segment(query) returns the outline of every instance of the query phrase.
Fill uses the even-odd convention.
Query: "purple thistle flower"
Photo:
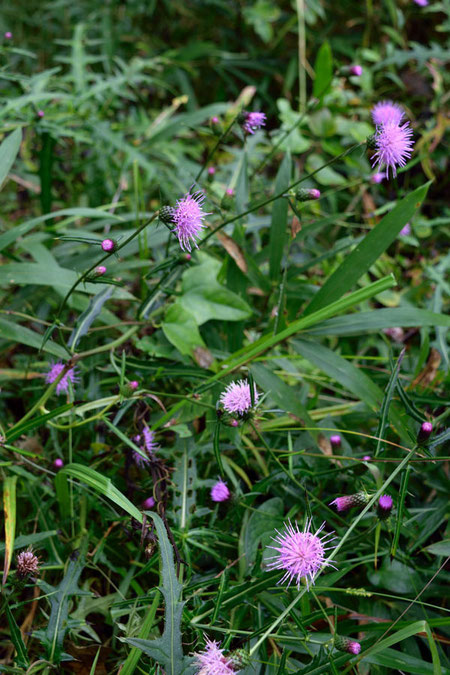
[[[111,239],[107,238],[101,242],[101,246],[104,252],[110,252],[114,251],[116,246],[115,242]]]
[[[207,171],[207,173],[211,176],[213,176],[216,172],[216,171],[215,167],[211,166],[210,166]]]
[[[379,184],[386,178],[386,174],[383,172],[377,172],[379,173],[375,173],[370,179],[371,183],[375,184]]]
[[[370,498],[365,492],[360,492],[355,494],[339,497],[329,503],[331,507],[333,504],[338,512],[344,512],[352,508],[359,507],[366,505]]]
[[[151,496],[144,500],[142,507],[147,510],[153,508],[155,505],[155,501],[153,497]]]
[[[200,191],[192,195],[188,192],[182,199],[178,200],[172,211],[172,221],[175,225],[174,231],[178,238],[181,248],[188,251],[192,251],[192,244],[198,248],[197,244],[195,240],[199,235],[200,232],[205,226],[202,221],[206,216],[210,214],[203,211],[201,206],[206,196]]]
[[[230,383],[220,397],[220,401],[225,409],[228,413],[237,413],[242,415],[250,410],[252,406],[251,399],[250,385],[247,381],[239,380],[239,381]],[[257,403],[259,396],[255,386],[254,391],[254,402]]]
[[[401,126],[393,122],[389,122],[378,127],[375,136],[376,151],[373,158],[373,167],[377,164],[382,165],[386,165],[386,172],[388,176],[391,167],[394,178],[397,174],[397,165],[402,167],[406,165],[406,160],[410,158],[414,142],[411,137],[413,133],[408,121]]]
[[[325,525],[324,522],[314,535],[310,532],[311,520],[306,523],[305,531],[301,532],[297,523],[293,524],[289,521],[285,526],[285,530],[281,533],[276,530],[278,536],[271,539],[278,545],[267,547],[276,550],[278,555],[268,558],[274,560],[267,565],[268,570],[280,569],[286,571],[279,583],[288,582],[288,586],[294,581],[299,589],[301,580],[305,578],[307,586],[314,581],[315,576],[323,566],[332,564],[325,557],[325,551],[332,547],[327,545],[332,541],[327,538],[333,535],[328,533],[321,537],[318,536]]]
[[[428,5],[429,4],[428,0],[414,0],[415,3],[419,6],[424,7]]]
[[[213,116],[211,119],[211,123],[214,124],[219,124],[219,118],[217,116]]]
[[[393,498],[389,495],[383,495],[379,498],[378,507],[378,515],[380,519],[384,519],[388,518],[392,510],[393,506]]]
[[[226,483],[220,478],[213,486],[211,489],[211,499],[215,502],[222,502],[228,500],[230,496],[230,492],[228,488]]]
[[[73,385],[80,381],[75,372],[75,368],[70,368],[60,380],[56,387],[56,391],[57,395],[63,393],[67,393],[69,389],[69,380]],[[45,380],[47,384],[52,384],[57,378],[65,367],[62,362],[57,362],[52,365],[46,376]]]
[[[224,656],[223,651],[219,646],[219,643],[215,641],[211,641],[206,637],[206,645],[204,650],[198,653],[195,653],[196,666],[200,666],[200,670],[198,670],[197,675],[234,675],[235,671],[231,660]]]
[[[333,447],[340,447],[341,445],[341,436],[337,434],[330,436],[330,442]]]
[[[360,643],[349,638],[337,635],[335,635],[334,640],[334,646],[340,651],[346,652],[353,655],[357,655],[361,652],[361,647]]]
[[[404,112],[401,106],[388,100],[377,103],[372,109],[371,113],[374,124],[377,126],[390,123],[399,124],[404,116]]]
[[[226,190],[226,194],[229,196],[234,196],[234,189],[232,188],[227,188]]]
[[[411,233],[411,227],[409,223],[407,223],[401,230],[399,234],[401,236],[409,236]]]
[[[60,458],[54,459],[53,466],[57,472],[59,470],[64,466],[64,463],[62,459]]]
[[[150,456],[154,454],[154,452],[158,447],[158,446],[155,440],[155,433],[145,425],[143,429],[142,434],[144,438],[144,444],[145,448]]]
[[[142,431],[142,435],[138,434],[133,439],[134,442],[139,445],[142,452],[146,455],[145,457],[134,450],[132,452],[133,461],[141,468],[147,465],[154,456],[155,450],[157,450],[158,446],[155,439],[155,433],[145,425]]]
[[[362,75],[363,70],[361,66],[359,65],[351,65],[349,69],[350,74],[358,77]]]
[[[19,578],[24,579],[30,576],[37,576],[39,569],[39,558],[34,554],[31,546],[26,550],[21,552],[17,555],[16,564],[16,571]]]
[[[261,112],[245,112],[244,115],[244,119],[242,125],[243,130],[247,133],[252,135],[266,124],[266,115]]]

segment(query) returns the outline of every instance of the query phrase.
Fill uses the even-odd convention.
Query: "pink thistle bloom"
[[[56,471],[60,470],[64,465],[64,463],[62,459],[60,458],[58,458],[54,460],[53,465]]]
[[[371,113],[374,124],[377,126],[390,123],[399,124],[404,116],[404,112],[401,106],[388,100],[377,103],[372,109]]]
[[[214,124],[219,124],[219,118],[217,116],[213,116],[211,119],[211,123]]]
[[[401,236],[409,236],[411,233],[411,227],[409,223],[407,223],[401,230],[399,234]]]
[[[386,165],[387,176],[389,173],[391,167],[394,178],[397,174],[397,165],[401,167],[405,166],[406,160],[410,158],[414,142],[411,137],[413,133],[408,122],[400,126],[392,121],[378,127],[375,137],[376,151],[374,154],[373,165]]]
[[[42,110],[38,110],[37,115],[39,118],[43,118],[45,116],[45,112]]]
[[[133,438],[134,442],[138,444],[142,452],[146,455],[145,457],[134,450],[132,452],[133,459],[139,467],[143,467],[150,463],[151,458],[153,458],[156,450],[159,449],[155,439],[155,433],[145,425],[142,432],[142,435],[137,435]]]
[[[210,214],[203,211],[202,204],[205,198],[203,193],[200,191],[192,195],[188,192],[182,199],[178,200],[172,214],[172,221],[175,225],[175,232],[178,238],[181,248],[190,252],[192,249],[192,244],[198,248],[197,244],[195,240],[199,235],[200,231],[204,228],[203,219]]]
[[[237,427],[239,424],[238,420],[234,419],[232,419],[230,423],[231,426],[233,427]]]
[[[145,449],[146,449],[149,455],[153,455],[158,446],[155,439],[155,433],[150,429],[146,426],[144,426],[142,434],[143,436]]]
[[[421,426],[417,439],[419,443],[427,440],[430,436],[433,430],[433,426],[431,422],[424,422]]]
[[[155,505],[155,501],[153,497],[151,496],[144,500],[143,504],[143,508],[146,509],[150,509],[154,507]]]
[[[196,661],[195,665],[200,667],[200,670],[198,670],[197,675],[234,675],[235,671],[231,660],[224,656],[223,651],[219,646],[219,643],[215,641],[211,641],[206,637],[206,645],[204,650],[195,654]]]
[[[368,502],[369,498],[364,492],[360,492],[355,494],[339,497],[334,500],[328,505],[332,506],[333,504],[338,512],[344,512],[352,508],[364,506]]]
[[[393,507],[393,498],[389,495],[383,495],[379,498],[378,507],[378,514],[381,519],[385,519],[389,517]]]
[[[111,239],[106,239],[102,241],[101,246],[104,252],[113,252],[116,246],[115,242]]]
[[[211,176],[213,176],[214,175],[216,171],[215,167],[211,166],[210,166],[207,171],[207,173]]]
[[[349,638],[341,636],[335,635],[334,642],[334,646],[339,650],[353,655],[357,655],[361,652],[361,647],[360,643]]]
[[[220,397],[220,401],[225,409],[228,413],[237,413],[242,415],[250,410],[252,406],[251,399],[250,385],[247,381],[239,380],[239,381],[230,383]],[[254,402],[257,403],[259,396],[255,386],[254,391]]]
[[[415,3],[419,6],[424,7],[428,5],[428,0],[414,0]]]
[[[4,35],[5,39],[12,39],[13,35],[12,32],[8,31],[4,33]]]
[[[333,447],[340,447],[341,443],[341,436],[337,434],[330,436],[330,442]]]
[[[226,190],[226,194],[229,196],[234,196],[234,189],[232,188],[227,188]]]
[[[211,499],[215,502],[222,502],[228,500],[230,496],[230,492],[228,488],[226,483],[220,478],[213,486],[211,490]]]
[[[63,393],[67,393],[69,389],[69,380],[73,385],[80,380],[79,379],[76,374],[74,368],[70,368],[60,380],[56,387],[56,391],[57,395]],[[60,374],[64,368],[64,364],[61,362],[57,362],[52,365],[46,376],[45,380],[47,384],[52,384],[57,378]]]
[[[370,179],[371,183],[375,184],[379,184],[380,183],[386,178],[386,174],[383,172],[377,172],[379,173],[375,173]]]
[[[361,76],[363,71],[362,67],[359,65],[352,65],[349,70],[350,74],[356,76]]]
[[[333,547],[327,545],[332,541],[327,538],[333,535],[329,532],[321,537],[318,536],[325,525],[324,522],[314,535],[310,532],[311,520],[306,522],[306,529],[302,533],[299,529],[298,523],[293,524],[289,521],[281,533],[276,530],[278,536],[271,539],[278,545],[267,547],[277,551],[277,554],[268,560],[273,559],[267,566],[269,570],[279,569],[286,571],[279,583],[288,582],[288,587],[294,580],[299,590],[301,579],[305,578],[307,586],[314,581],[316,575],[325,564],[330,566],[331,562],[326,560],[324,552]]]
[[[37,575],[39,570],[39,561],[38,557],[34,554],[31,546],[26,550],[21,552],[17,555],[16,564],[16,571],[19,578],[24,579],[27,577]]]
[[[242,124],[242,127],[245,132],[252,135],[266,124],[266,115],[261,112],[249,112],[244,114],[245,118]]]
[[[130,381],[128,384],[131,390],[135,391],[139,386],[139,385],[138,381]]]

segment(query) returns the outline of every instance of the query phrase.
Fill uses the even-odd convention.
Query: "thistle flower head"
[[[56,387],[56,391],[57,395],[63,393],[67,393],[69,389],[69,382],[73,384],[80,381],[75,371],[75,368],[71,368],[67,370],[67,371],[58,383]],[[63,370],[65,366],[62,362],[58,362],[51,365],[50,370],[47,372],[45,380],[47,384],[52,384],[57,378]]]
[[[8,31],[4,33],[4,35],[5,39],[12,39],[13,35],[12,32]]]
[[[295,194],[296,199],[301,202],[311,200],[315,200],[319,199],[321,195],[320,190],[316,189],[298,188]]]
[[[335,505],[337,512],[344,512],[352,508],[361,507],[367,504],[370,498],[365,492],[360,492],[355,494],[339,497],[332,501],[329,505]]]
[[[17,555],[16,564],[16,568],[17,574],[19,578],[24,579],[31,576],[37,576],[39,569],[39,561],[38,557],[34,554],[31,546],[26,550],[21,552]]]
[[[401,106],[388,100],[377,103],[374,107],[373,106],[371,113],[373,121],[376,126],[383,125],[389,123],[399,124],[404,116],[404,112]]]
[[[405,335],[403,328],[399,327],[389,327],[384,329],[383,328],[383,332],[396,342],[400,343],[403,342]]]
[[[205,196],[201,190],[194,194],[187,193],[183,198],[177,201],[176,205],[172,210],[172,221],[175,225],[174,231],[178,238],[180,245],[183,250],[192,251],[192,245],[198,248],[196,241],[195,241],[204,227],[203,220],[206,216],[210,214],[203,211],[202,206]]]
[[[363,461],[367,462],[371,461],[372,457],[369,455],[364,455],[362,459],[363,459]]]
[[[239,381],[230,383],[220,397],[220,401],[225,409],[228,413],[237,413],[242,415],[250,410],[252,406],[251,399],[250,385],[247,381],[239,380]],[[259,396],[255,386],[254,391],[254,402],[257,403]]]
[[[379,499],[377,511],[380,518],[384,519],[388,518],[392,510],[393,506],[393,498],[389,495],[382,495]]]
[[[375,141],[376,149],[373,159],[373,167],[377,164],[386,166],[387,176],[390,168],[394,177],[397,175],[397,166],[405,166],[406,160],[410,158],[414,142],[411,137],[413,133],[408,121],[401,126],[393,122],[389,122],[378,127],[375,136]]]
[[[230,496],[230,491],[226,483],[220,478],[213,486],[211,489],[211,499],[215,502],[222,502],[228,500]]]
[[[206,637],[206,644],[204,650],[195,654],[195,665],[200,668],[195,675],[234,675],[235,671],[231,660],[223,655],[223,650],[219,647],[219,643],[215,641],[211,641]]]
[[[45,116],[45,112],[42,110],[38,110],[37,115],[39,118],[43,118]]]
[[[227,188],[226,190],[226,194],[229,196],[234,196],[234,189],[232,188]]]
[[[134,443],[139,444],[140,449],[146,455],[144,456],[133,450],[132,455],[134,462],[140,467],[146,466],[150,461],[158,447],[155,438],[155,433],[145,425],[142,431],[142,434],[136,435],[133,439]]]
[[[115,250],[116,246],[115,242],[111,239],[107,238],[108,239],[104,239],[101,243],[101,248],[106,252],[111,252]]]
[[[335,635],[334,640],[334,645],[339,651],[343,651],[353,655],[357,655],[361,652],[361,647],[360,643],[349,638],[341,636]]]
[[[243,118],[242,127],[245,132],[252,135],[266,124],[266,115],[261,112],[243,112]]]
[[[430,436],[433,430],[433,426],[431,422],[425,421],[421,426],[418,435],[417,439],[418,443],[426,441]]]
[[[330,561],[326,560],[325,551],[334,547],[327,546],[331,541],[328,537],[332,536],[331,533],[319,536],[325,524],[320,527],[315,534],[310,533],[311,521],[309,520],[306,525],[305,531],[299,531],[298,523],[292,524],[289,520],[282,532],[277,531],[277,536],[272,538],[277,546],[268,546],[278,553],[268,560],[274,560],[267,565],[269,570],[279,569],[285,571],[284,575],[278,583],[288,582],[288,586],[294,581],[300,589],[301,578],[305,579],[307,586],[314,581],[315,576],[324,565],[329,565]]]
[[[64,466],[64,463],[62,459],[60,458],[56,458],[53,463],[53,466],[57,472],[58,471]]]
[[[355,65],[357,64],[350,66],[349,71],[351,75],[357,76],[361,76],[363,71],[361,65]]]
[[[155,501],[153,497],[151,496],[144,500],[143,504],[143,508],[146,509],[150,509],[154,507],[155,505]]]
[[[207,173],[212,176],[216,173],[216,170],[214,166],[209,166],[211,167],[208,167]]]
[[[330,436],[330,442],[333,447],[340,447],[341,445],[341,437],[339,434],[335,434]]]

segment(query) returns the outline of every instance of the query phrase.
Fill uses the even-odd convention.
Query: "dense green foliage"
[[[327,0],[139,0],[18,2],[0,8],[0,178],[1,196],[0,235],[0,466],[4,512],[1,549],[4,560],[0,631],[1,673],[198,674],[193,654],[205,648],[205,638],[219,641],[241,675],[347,673],[450,673],[445,647],[450,638],[450,618],[444,601],[450,541],[447,528],[449,429],[448,283],[450,226],[447,119],[450,0],[421,5],[405,0],[331,2]],[[311,517],[313,530],[335,531],[331,561],[309,586],[279,583],[284,572],[267,570],[273,538],[289,519],[302,529]],[[369,137],[375,132],[370,110],[386,98],[400,103],[414,131],[414,153],[396,176],[374,184]],[[206,223],[192,252],[181,250],[168,209],[191,190],[205,192]],[[244,379],[257,388],[246,415],[230,414],[219,401],[227,384]],[[268,123],[256,133],[244,133],[240,112],[264,111]],[[17,555],[30,546],[39,559],[38,574],[23,573]],[[362,493],[360,508],[340,512],[330,505],[338,496]],[[362,644],[357,656],[338,650],[332,636],[348,636]],[[214,503],[210,490],[220,477],[228,483],[230,499]],[[376,505],[384,493],[393,497],[393,511],[383,520]],[[143,439],[150,428],[158,445],[149,458]],[[319,199],[301,199],[297,187],[322,191]],[[46,377],[55,363],[61,364],[59,381]],[[418,434],[426,420],[434,426],[430,436]],[[105,238],[114,241],[114,251],[101,250]],[[348,72],[355,63],[363,67],[360,77]]]

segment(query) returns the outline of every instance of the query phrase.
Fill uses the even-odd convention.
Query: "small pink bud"
[[[337,512],[344,512],[352,508],[365,506],[371,497],[364,492],[360,492],[355,494],[339,497],[332,501],[329,505],[335,505]]]
[[[237,427],[239,423],[238,420],[234,419],[232,419],[230,423],[231,426],[233,427]]]
[[[210,176],[212,176],[214,175],[216,171],[215,167],[211,166],[210,166],[207,171]]]
[[[226,194],[231,197],[234,196],[234,189],[232,188],[227,188],[226,190]]]
[[[217,116],[213,116],[211,119],[211,123],[214,124],[219,124],[219,118]]]
[[[130,381],[128,384],[131,390],[135,391],[138,387],[139,385],[138,381]]]
[[[4,35],[5,39],[12,39],[13,35],[12,32],[8,31],[4,33]]]
[[[116,246],[115,242],[111,239],[106,239],[102,241],[101,245],[102,249],[106,252],[113,252]]]
[[[337,635],[335,635],[334,640],[334,646],[340,651],[346,652],[350,654],[357,655],[361,652],[361,647],[360,643],[349,638]]]
[[[298,188],[296,192],[295,196],[297,200],[302,202],[312,200],[316,200],[320,198],[321,194],[318,189]]]
[[[340,435],[336,434],[337,435],[332,435],[330,438],[330,442],[333,447],[340,447],[341,445],[341,439]]]
[[[107,269],[105,266],[101,265],[100,265],[95,268],[95,273],[100,276],[104,275],[106,273]]]
[[[425,441],[429,438],[432,433],[433,429],[433,426],[431,422],[424,422],[421,426],[421,427],[418,434],[417,441],[418,443]]]
[[[392,510],[393,505],[393,501],[391,495],[382,495],[379,500],[377,512],[380,519],[384,519],[388,518]]]
[[[349,70],[350,74],[358,77],[362,75],[363,70],[361,66],[359,65],[352,65]]]
[[[188,262],[192,259],[192,255],[190,253],[186,253],[188,254],[185,254],[185,258],[187,262],[188,260]]]
[[[54,459],[53,466],[57,471],[61,469],[64,465],[64,463],[62,459],[60,458]]]
[[[143,505],[142,503],[143,509],[152,509],[155,505],[155,501],[153,497],[151,496],[144,500]]]
[[[45,112],[42,110],[38,110],[37,115],[39,118],[43,118],[45,116]]]
[[[364,455],[362,459],[367,462],[371,461],[371,459],[372,459],[370,455]]]
[[[228,500],[230,496],[230,492],[228,488],[226,483],[220,478],[214,485],[211,490],[211,499],[215,502],[222,502]]]

